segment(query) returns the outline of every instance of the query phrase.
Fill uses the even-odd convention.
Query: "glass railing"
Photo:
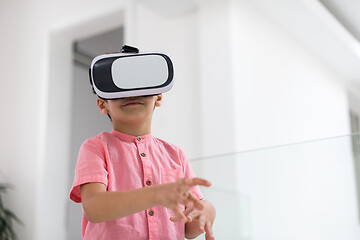
[[[197,176],[209,179],[212,183],[211,188],[200,188],[206,197],[214,204],[217,210],[217,217],[213,228],[216,239],[257,240],[345,240],[360,239],[360,225],[359,198],[360,190],[359,134],[344,136],[260,149],[210,157],[189,160]],[[203,235],[196,239],[204,239]]]

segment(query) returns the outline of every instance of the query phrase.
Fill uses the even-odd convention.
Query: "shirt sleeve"
[[[70,192],[70,199],[77,203],[81,202],[80,186],[86,183],[97,182],[102,183],[107,186],[108,184],[108,173],[106,167],[106,152],[101,141],[91,138],[84,142],[80,149],[76,166],[75,171],[75,175],[73,184],[72,188]]]
[[[194,172],[193,171],[189,161],[186,156],[183,150],[181,148],[180,150],[180,158],[182,161],[183,165],[184,177],[187,178],[194,178],[195,176]],[[199,199],[202,200],[204,197],[200,190],[199,186],[195,186],[190,189],[192,190],[190,190],[193,195]]]

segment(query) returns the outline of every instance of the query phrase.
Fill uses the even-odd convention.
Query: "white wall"
[[[255,7],[245,1],[232,1],[231,26],[233,57],[234,93],[236,118],[236,129],[235,134],[237,139],[236,150],[242,150],[283,144],[346,134],[350,133],[349,122],[349,109],[345,85],[346,79],[327,66],[313,53],[304,45],[276,24],[272,19],[265,16]]]
[[[204,155],[212,155],[308,140],[346,134],[350,132],[349,126],[347,94],[345,84],[347,79],[323,63],[317,55],[309,50],[306,46],[260,10],[249,1],[213,1],[199,1],[198,13],[199,65],[200,93],[202,97],[202,120]]]
[[[201,102],[202,103],[201,110],[202,129],[203,153],[206,156],[232,152],[236,146],[234,130],[236,125],[235,118],[235,109],[233,92],[234,82],[231,59],[232,53],[231,45],[230,14],[230,10],[229,1],[221,1],[212,0],[208,1],[199,1],[198,14],[198,26],[197,24],[199,39],[198,43],[199,65],[199,74]]]

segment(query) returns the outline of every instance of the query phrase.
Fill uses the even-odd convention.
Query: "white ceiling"
[[[358,0],[320,0],[321,3],[334,15],[351,34],[359,41],[360,41],[360,1]]]

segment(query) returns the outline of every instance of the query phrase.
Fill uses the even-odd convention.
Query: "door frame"
[[[116,7],[107,5],[103,8],[72,19],[64,19],[64,22],[53,28],[49,31],[48,38],[48,44],[46,64],[46,82],[44,86],[42,98],[42,107],[43,121],[41,135],[43,149],[40,159],[42,168],[40,174],[37,178],[39,189],[37,194],[35,239],[41,240],[52,239],[55,235],[57,239],[67,239],[67,204],[69,192],[68,186],[69,176],[74,174],[69,172],[70,156],[71,125],[73,80],[73,42],[77,40],[90,37],[122,26],[126,29],[132,23],[131,4],[118,4]]]

